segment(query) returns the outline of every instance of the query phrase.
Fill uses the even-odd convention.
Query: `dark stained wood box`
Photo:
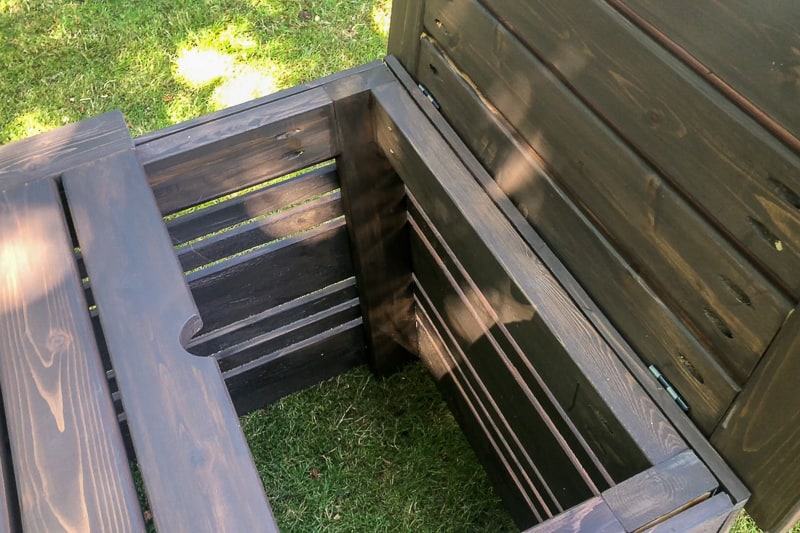
[[[365,362],[380,376],[417,356],[427,365],[519,526],[537,531],[726,531],[743,505],[768,530],[785,528],[797,519],[800,496],[798,374],[800,359],[800,205],[800,54],[800,10],[792,3],[620,0],[507,2],[498,0],[395,0],[387,59],[131,140],[121,114],[111,113],[0,148],[0,227],[12,232],[23,221],[49,220],[63,260],[74,264],[60,316],[86,315],[74,334],[97,352],[89,372],[108,416],[121,422],[104,455],[118,461],[121,445],[133,448],[143,467],[158,525],[170,530],[271,528],[269,508],[258,489],[192,517],[204,497],[176,496],[170,477],[153,473],[187,455],[186,478],[212,488],[241,484],[232,499],[258,484],[234,417]],[[7,528],[47,524],[75,505],[67,498],[30,506],[41,488],[69,482],[84,468],[50,455],[40,478],[29,474],[24,451],[41,435],[64,429],[35,410],[41,376],[63,381],[19,342],[30,323],[15,304],[16,285],[0,284],[0,352],[30,354],[29,367],[5,356],[0,365],[9,445],[0,467],[6,481],[0,520]],[[164,441],[151,437],[145,394],[172,396],[194,389],[164,417]],[[40,334],[49,347],[53,328],[73,331],[37,295],[25,304],[52,322]],[[118,354],[141,339],[172,343],[137,363]],[[109,433],[108,426],[92,426],[78,401],[70,414],[78,433]],[[108,514],[125,521],[110,504],[90,508],[86,523],[103,529]],[[231,441],[186,432],[207,417],[219,422],[208,434],[234,434]],[[204,457],[235,448],[227,468],[205,469]],[[133,325],[147,313],[159,317],[139,335],[127,335],[125,308]],[[112,492],[130,482],[130,474],[91,482]],[[130,392],[150,363],[154,385],[143,393]],[[147,297],[124,298],[137,284],[150,288]],[[37,204],[59,206],[43,220]],[[130,221],[114,222],[117,202]],[[108,270],[135,281],[120,284]],[[120,506],[133,505],[121,489]]]

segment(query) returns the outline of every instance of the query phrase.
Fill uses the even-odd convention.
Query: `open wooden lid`
[[[800,398],[794,389],[800,370],[800,292],[800,26],[800,6],[789,0],[767,3],[745,0],[728,7],[712,1],[600,0],[533,0],[525,3],[490,0],[395,0],[388,48],[430,96],[447,120],[647,366],[651,365],[670,381],[688,408],[688,415],[754,493],[747,508],[761,526],[773,530],[796,522],[800,509]]]

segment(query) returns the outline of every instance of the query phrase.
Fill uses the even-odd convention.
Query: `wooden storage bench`
[[[134,139],[116,111],[0,148],[0,384],[3,401],[0,530],[143,530],[128,460],[138,461],[159,531],[253,531],[277,529],[236,417],[362,363],[384,376],[416,356],[427,365],[519,527],[536,531],[726,531],[745,502],[762,527],[779,530],[794,521],[800,500],[797,397],[793,387],[800,363],[796,231],[800,225],[797,103],[781,108],[769,83],[753,83],[744,58],[728,71],[721,58],[728,36],[721,31],[710,50],[698,48],[698,36],[675,25],[676,11],[647,0],[539,1],[395,0],[388,58]],[[711,2],[699,2],[696,16],[735,24],[785,28],[783,8],[754,10],[747,1],[728,12]],[[784,53],[772,40],[753,53]]]

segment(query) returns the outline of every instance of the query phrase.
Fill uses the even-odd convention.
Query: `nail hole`
[[[678,353],[678,358],[681,364],[692,377],[697,380],[700,384],[704,384],[704,379],[703,377],[692,363],[687,359],[683,353]]]
[[[435,19],[435,24],[438,28],[442,28],[443,26],[443,24],[440,19]]]
[[[769,177],[767,180],[772,189],[787,203],[796,209],[800,209],[800,196],[784,184],[776,179]]]
[[[274,140],[284,140],[301,132],[301,130],[299,129],[294,129],[283,132],[282,132],[274,136]]]
[[[753,228],[759,235],[763,239],[771,246],[779,252],[783,250],[783,245],[782,241],[769,230],[765,225],[751,217],[748,217],[748,221]]]
[[[710,322],[724,335],[730,339],[735,338],[732,331],[727,324],[718,314],[708,308],[704,308],[704,313]]]
[[[300,157],[304,154],[304,150],[300,149],[288,152],[284,154],[284,159],[290,160],[299,158]]]
[[[434,75],[438,75],[438,70],[433,64],[429,64],[429,67],[431,71]]]
[[[719,275],[719,277],[723,283],[739,302],[747,306],[752,308],[753,306],[752,302],[748,295],[740,287],[727,277],[723,275]]]
[[[393,154],[394,156],[395,152],[394,150],[390,148],[389,150],[390,154]]]

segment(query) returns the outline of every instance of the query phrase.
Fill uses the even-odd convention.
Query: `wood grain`
[[[63,171],[112,153],[128,149],[133,145],[123,115],[117,110],[59,128],[0,147],[0,190],[6,190],[30,181],[45,177],[55,177]]]
[[[415,72],[417,68],[419,37],[422,32],[422,17],[425,5],[425,0],[394,0],[392,4],[392,10],[388,44],[388,53],[397,57],[407,70]]]
[[[7,429],[7,424],[4,407],[0,397],[0,531],[21,531],[21,521],[16,484],[11,456],[11,452]]]
[[[738,507],[732,505],[730,498],[727,494],[718,494],[662,522],[647,530],[647,533],[717,533],[731,515],[738,516]]]
[[[482,183],[498,205],[503,205],[506,216],[518,219],[517,231],[527,231],[529,242],[573,294],[586,292],[594,301],[581,301],[580,308],[593,310],[586,315],[594,321],[609,319],[648,364],[653,363],[668,377],[691,405],[690,417],[708,434],[712,432],[727,407],[740,389],[682,320],[672,312],[640,275],[620,255],[608,240],[564,193],[543,166],[540,158],[503,118],[489,110],[482,99],[430,41],[424,40],[421,45],[421,62],[429,67],[421,70],[420,79],[434,94],[448,94],[440,103],[442,112],[463,141],[478,159],[474,164],[488,172]],[[603,331],[611,329],[610,324],[604,324]],[[536,229],[532,236],[529,224]]]
[[[163,531],[277,531],[276,526],[232,404],[215,360],[189,355],[182,346],[200,327],[200,321],[143,171],[132,150],[63,174],[63,183],[86,264],[136,453],[157,527]]]
[[[414,325],[408,233],[405,221],[405,190],[402,182],[397,176],[375,142],[375,132],[372,120],[370,92],[366,91],[334,102],[339,151],[336,162],[341,184],[342,196],[367,337],[370,369],[379,376],[389,375],[410,359],[416,345]]]
[[[622,525],[629,531],[635,531],[672,513],[680,511],[711,494],[719,485],[715,478],[691,450],[687,450],[605,491],[602,496]]]
[[[0,376],[18,491],[22,528],[33,531],[144,531],[143,521],[106,380],[89,320],[88,311],[72,254],[72,243],[53,180],[41,180],[0,193],[0,234],[4,235],[0,249],[0,350],[4,355],[0,360]]]
[[[800,519],[800,487],[797,482],[800,472],[800,401],[797,392],[797,376],[800,370],[800,307],[788,316],[786,322],[751,379],[710,440],[752,490],[753,495],[746,508],[763,529],[780,531],[794,526]]]
[[[535,309],[535,318],[551,331],[551,335],[580,369],[650,460],[657,463],[686,446],[672,427],[640,390],[613,352],[577,309],[562,288],[498,210],[401,87],[388,85],[375,89],[378,141],[409,189],[429,217],[451,245],[460,241],[481,243],[481,247],[458,257],[484,292],[492,285],[492,270],[483,272],[481,267],[495,263],[511,281],[511,296]],[[466,220],[469,224],[452,224],[454,220]]]
[[[586,501],[543,523],[526,530],[524,533],[566,533],[570,532],[577,533],[581,532],[614,533],[621,533],[627,531],[619,522],[603,499],[599,496]]]

